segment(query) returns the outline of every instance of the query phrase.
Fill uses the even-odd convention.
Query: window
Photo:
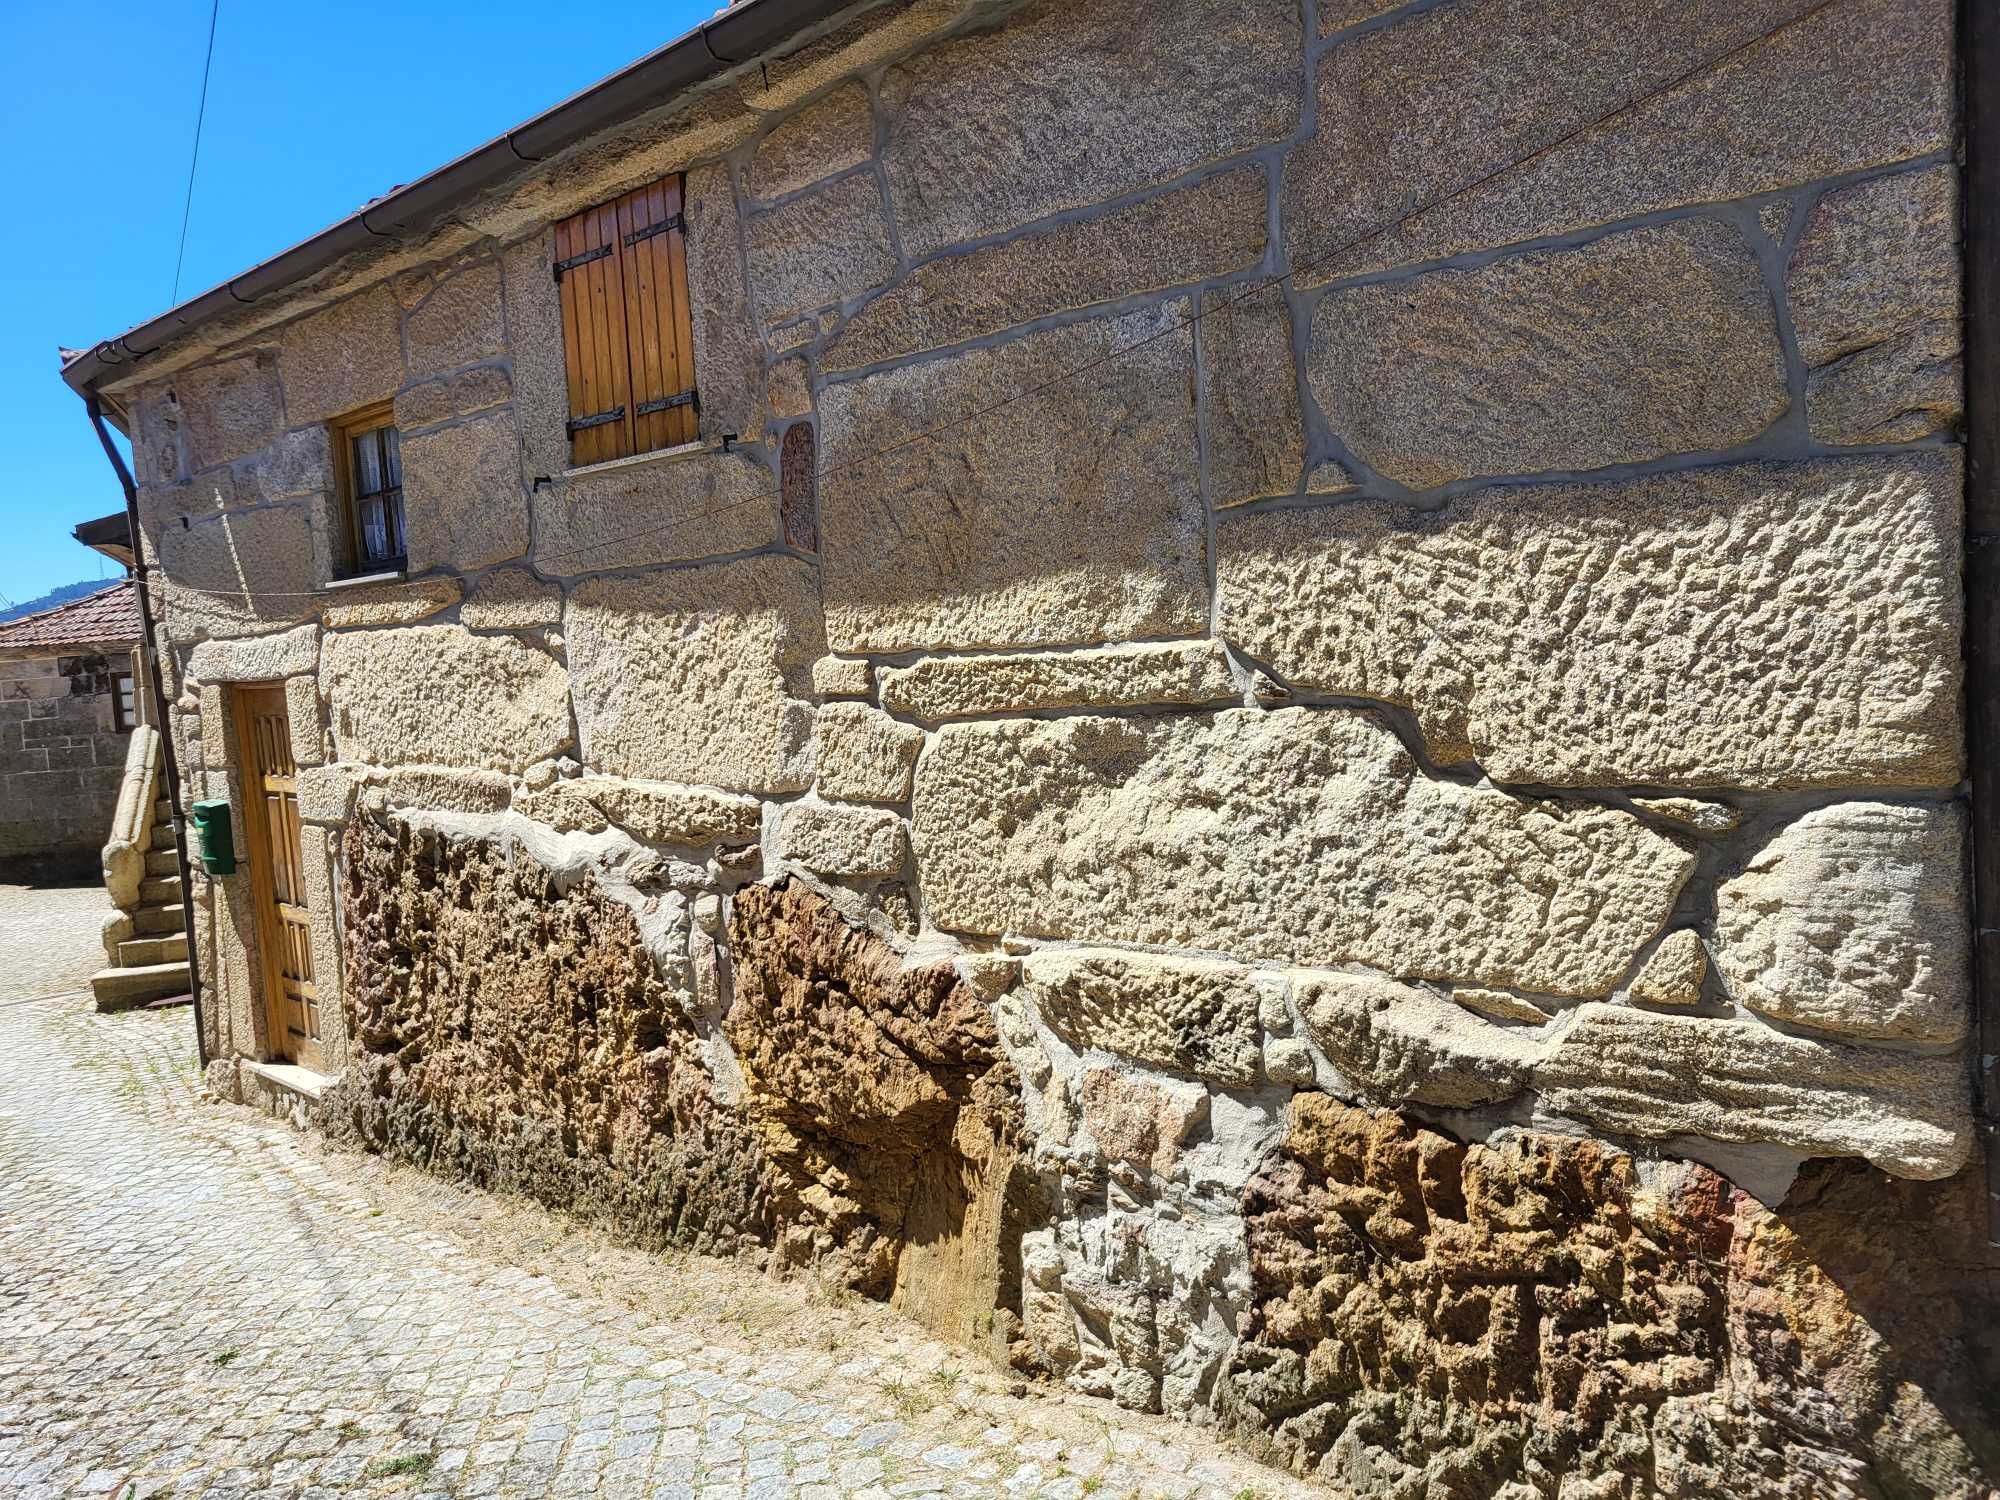
[[[580,466],[696,441],[698,407],[686,266],[682,178],[676,174],[555,225],[553,254],[562,311],[572,464]]]
[[[336,425],[335,444],[341,491],[345,505],[353,573],[360,575],[403,568],[406,551],[399,438],[390,402],[356,413]]]
[[[119,732],[129,732],[137,724],[134,678],[132,673],[128,671],[112,673],[114,729]]]

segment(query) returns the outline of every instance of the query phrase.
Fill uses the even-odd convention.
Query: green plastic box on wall
[[[211,799],[193,802],[191,814],[198,841],[198,857],[204,870],[211,875],[222,875],[234,873],[236,865],[233,849],[233,836],[230,804],[227,799]]]

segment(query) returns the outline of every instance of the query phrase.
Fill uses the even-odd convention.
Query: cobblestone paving
[[[883,1309],[698,1257],[642,1255],[528,1205],[461,1189],[367,1157],[336,1152],[250,1111],[200,1098],[187,1010],[98,1017],[83,997],[41,998],[95,965],[95,924],[103,902],[0,885],[0,1497],[311,1497],[341,1495],[672,1496],[695,1500],[894,1500],[923,1496],[1232,1500],[1316,1493],[1180,1427],[1032,1386],[920,1334]]]

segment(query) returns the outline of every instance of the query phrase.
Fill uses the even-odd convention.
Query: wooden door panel
[[[274,1052],[308,1067],[322,1067],[320,1007],[312,964],[311,917],[306,903],[296,777],[285,694],[281,685],[239,687],[236,696],[238,739],[241,747],[249,855],[263,978],[263,993]]]

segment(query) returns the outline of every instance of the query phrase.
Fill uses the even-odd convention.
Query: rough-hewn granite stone
[[[404,326],[411,376],[416,378],[459,367],[503,350],[500,267],[498,261],[489,259],[459,270],[437,284],[420,304],[408,313]]]
[[[869,661],[828,656],[814,662],[812,675],[814,693],[823,697],[872,698],[874,694],[874,667]]]
[[[210,616],[239,619],[244,629],[255,629],[260,622],[281,623],[313,612],[315,602],[310,596],[321,584],[327,569],[326,539],[316,526],[313,510],[302,503],[213,514],[188,525],[163,526],[159,533],[159,562],[168,582],[167,597],[172,609],[204,621]]]
[[[1080,8],[1053,0],[1035,0],[1003,28],[948,42],[888,71],[880,89],[891,195],[905,247],[912,257],[1172,178],[1211,161],[1282,138],[1297,126],[1301,104],[1299,12],[1288,0],[1254,0],[1219,11],[1184,0],[1115,0]]]
[[[1221,646],[1212,640],[1132,645],[1076,652],[926,658],[906,667],[884,667],[879,674],[884,708],[929,721],[994,713],[1061,708],[1167,704],[1194,705],[1237,700],[1241,694]]]
[[[755,800],[698,787],[593,776],[585,776],[555,782],[521,799],[517,806],[523,815],[563,831],[598,832],[614,826],[649,842],[688,845],[706,844],[718,838],[756,835],[761,825],[761,805]]]
[[[512,412],[502,410],[401,439],[409,568],[414,572],[444,566],[466,569],[481,567],[524,555],[530,546],[529,508],[521,473],[519,443]]]
[[[1201,306],[1202,407],[1211,503],[1221,509],[1266,495],[1294,493],[1301,487],[1305,464],[1305,442],[1290,314],[1279,281],[1253,288],[1233,287],[1204,294]]]
[[[320,602],[319,614],[323,623],[330,629],[413,623],[436,614],[460,602],[464,586],[458,578],[449,576],[409,580],[329,591]]]
[[[764,321],[841,302],[887,280],[898,267],[874,174],[853,175],[744,220],[750,284]]]
[[[1327,293],[1315,307],[1307,369],[1311,388],[1335,433],[1376,470],[1418,490],[1469,476],[1591,469],[1682,452],[1726,449],[1756,436],[1787,409],[1789,396],[1774,310],[1756,258],[1735,228],[1708,220],[1687,220],[1610,235],[1580,247],[1523,254],[1471,269],[1446,269],[1391,283],[1371,283]]]
[[[700,452],[563,478],[536,493],[534,507],[537,523],[533,562],[538,571],[555,576],[694,559],[751,550],[774,541],[776,498],[771,472],[755,453]]]
[[[843,328],[821,357],[822,368],[841,371],[972,339],[1047,315],[1177,286],[1257,266],[1266,250],[1267,193],[1265,172],[1254,166],[1209,178],[1179,190],[962,255],[932,260],[865,305]]]
[[[1928,806],[1846,801],[1808,812],[1778,831],[1716,895],[1716,963],[1734,998],[1762,1015],[1846,1037],[1947,1044],[1963,1039],[1969,1027],[1970,992],[1963,812],[1959,805]]]
[[[459,622],[471,629],[529,629],[553,625],[560,619],[562,603],[560,585],[539,580],[525,568],[502,568],[481,576],[471,585],[471,592],[460,608]]]
[[[476,636],[455,625],[417,625],[398,629],[337,632],[328,636],[320,658],[320,688],[327,701],[338,758],[384,765],[415,763],[521,771],[536,761],[557,755],[570,744],[569,680],[559,660],[513,636]]]
[[[911,773],[925,736],[919,728],[900,723],[866,704],[846,702],[824,705],[815,716],[818,737],[817,786],[822,795],[836,799],[879,802],[902,802],[909,798]]]
[[[279,332],[279,356],[288,422],[295,424],[323,422],[369,404],[388,399],[404,381],[401,311],[389,286],[381,285],[340,300],[287,326]]]
[[[1707,955],[1699,935],[1691,930],[1683,929],[1667,935],[1641,967],[1628,989],[1628,998],[1639,1004],[1662,1006],[1692,1006],[1699,1002],[1708,967]]]
[[[204,642],[194,648],[187,659],[186,676],[199,683],[253,682],[282,678],[315,671],[319,662],[320,630],[308,624],[288,631],[238,640]]]
[[[381,781],[381,801],[387,808],[493,816],[507,810],[511,802],[512,784],[508,776],[494,771],[445,769],[429,766],[414,766],[394,768]]]
[[[697,377],[701,394],[700,431],[704,441],[713,443],[730,431],[750,438],[764,429],[762,355],[745,284],[741,229],[727,165],[716,161],[687,172],[685,202],[688,278],[693,315]]]
[[[850,83],[786,119],[758,144],[746,174],[745,191],[754,197],[767,200],[781,197],[869,159],[875,148],[875,124],[867,90],[864,84]]]
[[[800,790],[811,782],[811,708],[797,696],[807,689],[811,663],[825,652],[811,568],[789,557],[767,556],[711,566],[586,581],[572,589],[564,616],[574,699],[588,764],[613,775],[703,783],[744,791]]]
[[[1376,977],[1339,974],[1299,974],[1294,977],[1295,994],[1309,1034],[1342,1075],[1384,1102],[1469,1107],[1509,1098],[1525,1086],[1539,1053],[1539,1037],[1532,1031],[1493,1025],[1434,992]]]
[[[439,424],[456,416],[469,415],[512,402],[513,386],[507,369],[494,365],[483,365],[453,374],[436,376],[400,391],[395,398],[394,415],[397,427],[407,434],[413,429]]]
[[[238,461],[233,497],[247,503],[254,499],[269,503],[324,494],[332,490],[334,481],[330,430],[324,425],[314,425],[290,430],[247,459]],[[221,475],[203,476],[213,489]]]
[[[891,651],[944,646],[1057,645],[1199,630],[1206,619],[1205,530],[1198,490],[1189,332],[1171,326],[1186,310],[1178,307],[1039,332],[1012,342],[828,386],[820,396],[822,573],[830,640],[837,651]],[[1020,394],[1147,338],[1079,380],[1064,378],[986,416],[962,420],[1004,395]],[[883,433],[930,435],[883,452]]]
[[[1906,441],[1957,428],[1962,418],[1961,316],[1957,173],[1942,166],[1835,189],[1816,203],[1791,252],[1787,285],[1801,355],[1808,367],[1807,416],[1813,438],[1826,444]]]
[[[1025,990],[1048,1025],[1077,1048],[1101,1047],[1150,1066],[1174,1070],[1229,1088],[1255,1085],[1259,1061],[1258,1015],[1263,988],[1250,970],[1241,966],[1104,949],[1045,949],[1029,955],[1021,967]]]
[[[1460,497],[1432,514],[1369,503],[1225,520],[1219,532],[1219,629],[1296,685],[1408,704],[1440,760],[1475,759],[1497,781],[1545,784],[1768,788],[1957,782],[1961,770],[1958,708],[1960,461],[1952,451],[1779,465],[1741,465],[1606,484],[1491,489]]]
[[[904,861],[905,839],[902,821],[894,812],[884,809],[839,806],[815,802],[795,802],[784,807],[777,829],[778,856],[821,874],[839,877],[889,876],[900,872]]]
[[[1323,58],[1317,77],[1319,131],[1288,159],[1284,208],[1291,262],[1311,266],[1302,283],[1551,235],[1668,207],[1742,197],[1942,149],[1952,139],[1953,89],[1950,0],[1850,0],[1829,6],[1798,0],[1648,4],[1643,13],[1578,6],[1562,0],[1487,0],[1433,8],[1336,47]]]
[[[1729,832],[1741,822],[1741,812],[1728,804],[1684,797],[1634,797],[1631,802],[1638,809],[1666,822],[1698,833],[1714,835]]]
[[[1972,1145],[1967,1067],[1964,1055],[1921,1056],[1786,1035],[1757,1022],[1666,1014],[1590,1002],[1576,1010],[1534,1070],[1542,1111],[1589,1122],[1608,1132],[1655,1140],[1684,1136],[1781,1145],[1808,1155],[1861,1156],[1893,1175],[1930,1179],[1949,1176],[1965,1164]]]
[[[1692,857],[1626,813],[1507,796],[1425,777],[1385,726],[1364,712],[1297,709],[1146,719],[1097,718],[945,726],[918,766],[913,823],[926,906],[938,926],[962,931],[1169,944],[1314,964],[1357,960],[1403,976],[1470,981],[1573,996],[1607,993],[1668,915]]]

